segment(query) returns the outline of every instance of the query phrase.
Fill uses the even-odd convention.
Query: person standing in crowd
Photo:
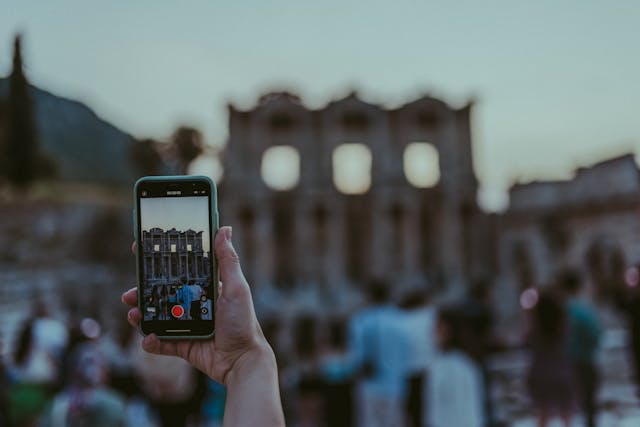
[[[393,427],[405,425],[404,406],[406,391],[406,360],[409,349],[409,337],[403,323],[402,312],[390,302],[390,292],[388,283],[376,279],[367,286],[371,305],[355,315],[350,323],[350,353],[355,367],[360,373],[360,380],[357,386],[357,422],[360,427]]]
[[[38,381],[33,381],[32,376],[29,372],[33,369],[29,365],[34,363],[33,348],[33,335],[34,319],[27,319],[21,327],[17,336],[10,373],[12,383],[8,391],[9,425],[20,425],[31,426],[35,425],[38,415],[45,407],[49,398],[48,387]]]
[[[566,427],[571,426],[571,421],[576,405],[576,395],[574,383],[575,376],[567,345],[568,325],[566,313],[561,300],[557,295],[547,292],[543,292],[533,310],[532,317],[532,327],[528,338],[531,354],[531,360],[527,376],[527,383],[530,395],[537,410],[539,423],[541,427],[547,426],[550,419],[558,415]]]
[[[294,321],[293,328],[294,344],[296,360],[295,367],[290,367],[293,390],[296,396],[294,406],[295,416],[294,427],[319,427],[322,416],[322,394],[318,360],[317,331],[317,321],[311,314],[303,314]]]
[[[172,306],[178,303],[177,289],[177,285],[170,285],[169,287],[169,291],[167,299],[169,307],[169,311],[170,310]]]
[[[10,414],[11,422],[15,425],[30,425],[37,417],[45,407],[55,389],[60,385],[61,379],[63,351],[69,339],[69,332],[63,323],[50,317],[47,308],[40,302],[36,302],[31,315],[25,322],[19,334],[14,355],[14,363],[10,370],[13,383],[9,391]]]
[[[157,297],[158,305],[158,316],[159,320],[167,320],[167,285],[160,285],[158,291],[158,299]]]
[[[204,400],[202,407],[203,427],[222,427],[223,423],[223,417],[226,398],[226,388],[221,384],[209,378],[206,382],[206,390]]]
[[[408,392],[406,400],[406,411],[408,425],[414,427],[422,427],[426,419],[425,394],[426,381],[430,367],[436,353],[435,331],[436,319],[436,310],[431,301],[431,294],[423,287],[415,287],[404,295],[400,303],[404,316],[403,322],[407,330],[410,342],[410,349],[407,355],[408,379]]]
[[[7,369],[2,356],[3,354],[3,343],[0,337],[0,427],[9,427],[9,404],[8,397],[7,393],[9,388],[9,381]]]
[[[140,393],[135,371],[132,362],[133,347],[137,337],[136,331],[132,331],[127,322],[117,322],[113,335],[105,335],[100,338],[98,345],[99,349],[105,360],[109,372],[108,383],[109,387],[120,393],[127,399],[134,397]]]
[[[201,296],[200,305],[200,312],[201,320],[209,320],[213,317],[212,302],[212,297],[210,294],[211,285],[206,288],[203,288],[203,292]]]
[[[461,310],[465,320],[465,324],[469,326],[466,330],[468,336],[464,338],[468,345],[468,350],[469,354],[476,362],[482,371],[485,400],[484,404],[487,426],[493,426],[493,410],[490,389],[490,379],[488,363],[489,354],[495,344],[493,333],[493,313],[490,301],[490,291],[491,287],[490,282],[484,279],[474,281],[470,289],[467,298],[462,302]]]
[[[427,402],[427,426],[432,427],[484,427],[485,423],[483,386],[481,371],[468,353],[465,337],[469,337],[466,330],[469,326],[458,308],[449,307],[439,310],[436,325],[436,334],[440,351],[434,359],[429,374],[426,398]]]
[[[156,285],[152,285],[152,286],[149,298],[149,306],[154,308],[153,309],[153,318],[157,320],[158,319],[160,314],[159,309],[158,297],[157,290],[158,286]]]
[[[194,281],[191,281],[189,287],[191,297],[190,314],[191,319],[196,320],[201,319],[201,298],[204,293],[202,287]]]
[[[634,378],[636,386],[636,395],[640,398],[640,264],[630,270],[628,276],[621,280],[614,289],[614,302],[618,308],[626,318],[629,331],[629,347],[631,361],[634,371]]]
[[[582,280],[580,274],[574,270],[565,270],[559,275],[558,284],[565,294],[568,325],[568,343],[569,353],[574,369],[576,384],[578,388],[580,404],[584,413],[587,427],[592,427],[596,425],[597,408],[596,395],[599,381],[596,363],[596,355],[599,344],[601,329],[596,310],[580,297],[580,292],[582,288]]]
[[[104,386],[106,378],[106,368],[101,356],[93,343],[84,343],[77,346],[70,356],[70,369],[71,377],[68,382],[68,386],[56,396],[41,420],[40,427],[82,427],[86,426],[105,427],[123,427],[127,426],[125,404],[121,396]]]
[[[182,276],[180,282],[178,286],[177,293],[178,302],[182,307],[184,311],[182,318],[185,319],[190,319],[191,297],[187,280],[186,276]]]
[[[342,319],[333,319],[329,324],[329,333],[328,342],[320,358],[320,368],[323,384],[323,398],[324,426],[329,427],[354,427],[354,418],[353,410],[354,400],[353,395],[354,383],[353,376],[354,372],[347,350],[347,323]]]
[[[193,412],[196,397],[204,397],[199,395],[196,371],[186,362],[178,358],[161,357],[141,351],[137,346],[138,351],[133,353],[133,366],[140,379],[140,386],[152,409],[158,417],[160,427],[184,427],[189,417]]]

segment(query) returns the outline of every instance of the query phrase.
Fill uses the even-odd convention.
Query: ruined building
[[[473,104],[454,108],[439,100],[427,96],[396,108],[388,108],[365,102],[353,94],[318,109],[307,108],[297,96],[288,93],[272,93],[262,97],[253,108],[244,111],[229,105],[229,138],[224,157],[224,177],[219,195],[222,222],[235,226],[234,235],[246,274],[255,289],[274,289],[285,292],[303,287],[316,287],[321,289],[362,288],[372,276],[387,278],[395,286],[425,283],[444,289],[461,289],[491,264],[483,256],[490,253],[481,234],[487,233],[486,218],[479,210],[476,203],[477,181],[473,167],[470,117]]]
[[[167,285],[179,283],[182,277],[199,282],[207,282],[209,268],[209,252],[203,250],[202,231],[197,232],[193,230],[179,231],[174,228],[166,231],[160,228],[153,228],[142,232],[142,241],[144,257],[143,264],[143,276],[149,285]]]
[[[589,293],[594,297],[605,297],[610,287],[624,282],[625,269],[640,262],[640,173],[632,153],[599,162],[589,167],[578,169],[572,179],[564,181],[541,181],[513,186],[510,191],[510,206],[501,219],[499,239],[499,262],[502,278],[514,292],[533,286],[543,286],[552,282],[556,272],[567,266],[577,269],[583,274],[589,286]]]

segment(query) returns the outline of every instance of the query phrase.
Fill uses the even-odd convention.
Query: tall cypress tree
[[[14,42],[13,67],[9,81],[9,94],[6,105],[7,123],[7,129],[4,154],[4,174],[9,182],[19,187],[25,187],[32,183],[38,174],[37,170],[39,157],[36,132],[33,113],[32,99],[29,94],[29,86],[23,71],[21,52],[21,42],[20,35],[16,35]]]

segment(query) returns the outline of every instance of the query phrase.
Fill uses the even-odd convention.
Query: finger
[[[176,341],[161,341],[155,334],[151,334],[144,337],[142,344],[143,349],[148,352],[154,354],[174,356],[178,356],[177,345]]]
[[[121,301],[125,304],[132,306],[136,306],[138,304],[138,300],[137,287],[134,287],[123,293],[121,297]]]
[[[135,240],[132,244],[131,249],[134,254],[136,253],[137,244]]]
[[[127,314],[127,320],[132,326],[137,327],[142,318],[142,314],[138,307],[134,307],[129,310]]]
[[[241,269],[239,258],[231,242],[232,232],[231,227],[222,227],[217,234],[215,240],[215,253],[218,261],[222,284],[222,292],[226,297],[230,297],[236,292],[248,286]]]

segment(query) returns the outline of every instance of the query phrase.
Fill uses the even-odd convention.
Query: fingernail
[[[230,242],[231,242],[232,236],[232,227],[226,227],[225,230],[225,239]]]

